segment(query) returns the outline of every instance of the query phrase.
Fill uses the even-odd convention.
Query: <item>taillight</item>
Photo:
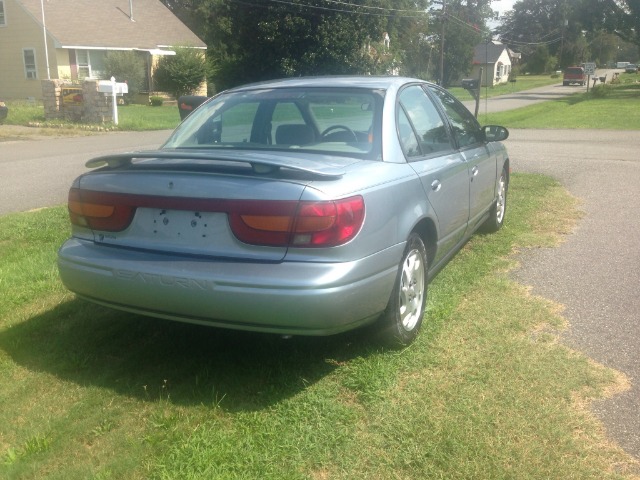
[[[357,196],[335,201],[303,202],[296,203],[286,202],[238,202],[229,214],[231,228],[235,236],[241,241],[248,244],[276,246],[317,247],[329,247],[341,245],[353,239],[359,231],[364,221],[364,201],[362,197]],[[259,207],[261,212],[255,211]]]
[[[116,195],[102,192],[81,190],[82,189],[73,188],[69,191],[68,206],[71,222],[76,225],[93,229],[112,232],[121,231],[128,227],[132,220],[135,212],[135,206],[120,202],[118,202]]]
[[[360,196],[332,201],[299,201],[237,200],[155,196],[102,192],[71,188],[68,203],[71,222],[76,225],[98,230],[115,232],[125,230],[130,224],[137,208],[146,208],[227,213],[230,227],[237,239],[246,244],[285,247],[330,247],[345,244],[356,236],[363,224],[365,212],[364,199]]]

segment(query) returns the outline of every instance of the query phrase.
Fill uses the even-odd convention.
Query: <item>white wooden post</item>
[[[113,116],[113,121],[115,125],[118,125],[118,118],[117,101],[117,97],[116,80],[114,76],[112,76],[111,79],[112,92]]]

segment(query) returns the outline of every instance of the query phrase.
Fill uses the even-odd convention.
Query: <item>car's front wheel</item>
[[[412,233],[409,237],[398,271],[393,290],[387,307],[380,321],[380,333],[385,344],[396,346],[407,346],[416,338],[422,323],[427,299],[427,284],[428,260],[425,246],[420,236],[416,233]]]
[[[507,167],[505,166],[502,170],[498,183],[497,190],[497,196],[490,210],[489,218],[484,223],[481,227],[481,230],[487,233],[492,233],[497,231],[503,226],[506,214],[508,182]]]

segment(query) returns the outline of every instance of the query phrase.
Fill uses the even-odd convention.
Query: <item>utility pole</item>
[[[441,32],[440,55],[440,74],[439,83],[442,87],[444,83],[444,56],[445,34],[446,10],[446,0],[442,0],[441,26]]]

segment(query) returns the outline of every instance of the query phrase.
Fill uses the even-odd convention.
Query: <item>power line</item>
[[[421,10],[394,9],[396,8],[379,7],[366,5],[359,5],[351,3],[338,0],[324,0],[325,2],[330,3],[345,5],[359,8],[363,8],[372,9],[391,12],[398,12],[411,13],[415,15],[417,13],[421,13]]]
[[[286,0],[268,0],[269,2],[293,6],[303,9],[318,10],[352,14],[373,16],[403,18],[415,18],[416,14],[426,14],[426,12],[408,10],[386,9],[382,9],[389,12],[393,11],[404,12],[404,11],[413,13],[410,15],[398,15],[390,13],[378,13],[362,11],[363,12],[336,8],[324,7],[315,5],[311,5],[303,3],[296,3]],[[341,2],[328,0],[324,0],[330,3],[338,3],[352,6],[357,9],[360,8],[383,8],[381,7],[370,7],[362,5],[351,4],[346,2]],[[236,0],[229,0],[241,3],[246,3]]]

